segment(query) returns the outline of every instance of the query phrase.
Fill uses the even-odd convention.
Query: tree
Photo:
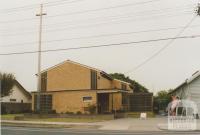
[[[157,112],[160,110],[164,110],[165,112],[166,108],[170,102],[171,100],[171,95],[169,93],[173,90],[171,89],[169,90],[162,90],[157,93],[155,97],[154,95],[154,108],[158,108],[157,109],[156,113]]]
[[[1,97],[7,96],[11,94],[12,93],[12,89],[14,85],[15,81],[15,78],[13,74],[9,73],[1,73],[0,71],[0,83]]]
[[[200,16],[200,3],[197,8],[197,15]]]
[[[119,73],[113,73],[111,74],[110,74],[113,78],[128,82],[131,84],[134,90],[134,92],[143,92],[148,93],[148,89],[143,86],[134,80],[130,79],[129,77],[124,75],[125,74]]]

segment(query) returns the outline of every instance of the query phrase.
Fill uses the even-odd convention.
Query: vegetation
[[[97,116],[95,117],[77,117],[67,118],[67,117],[65,118],[61,117],[63,118],[59,117],[47,118],[36,118],[38,117],[28,118],[25,117],[21,120],[26,121],[35,121],[50,122],[98,122],[108,120],[112,120],[112,117]],[[4,115],[0,115],[1,116],[1,120],[16,120],[16,117],[22,117],[25,115],[21,114],[6,114]]]
[[[1,87],[0,85],[1,93],[1,97],[7,96],[11,94],[12,93],[12,89],[14,85],[15,81],[15,78],[13,74],[9,73],[8,74],[6,73],[1,73],[0,71],[0,83]]]
[[[200,6],[198,6],[197,11],[197,15],[199,15],[200,17]]]
[[[128,117],[133,118],[140,118],[140,116],[141,112],[128,112],[127,115]],[[155,116],[156,115],[152,112],[144,112],[147,114],[147,118],[154,118]]]
[[[77,115],[81,115],[83,113],[81,111],[77,111],[76,113]]]
[[[96,112],[96,105],[89,105],[88,108],[89,113],[91,114],[95,114]]]
[[[171,89],[169,90],[165,90],[159,91],[156,95],[155,97],[154,95],[154,110],[157,114],[159,111],[160,110],[166,111],[164,110],[166,110],[166,106],[167,107],[171,100],[171,95],[169,93],[173,90]]]
[[[14,120],[16,116],[23,116],[23,114],[4,114],[2,115],[1,116],[1,120]]]
[[[113,74],[109,74],[114,78],[117,79],[131,83],[132,86],[134,90],[134,92],[143,92],[148,93],[149,92],[148,89],[134,80],[133,80],[127,76],[123,75],[125,74],[119,73],[111,73]]]

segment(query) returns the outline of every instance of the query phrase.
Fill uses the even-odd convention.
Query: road
[[[1,135],[199,135],[200,133],[200,132],[165,132],[167,131],[159,132],[137,132],[119,131],[109,131],[91,130],[86,130],[72,129],[54,128],[37,128],[19,127],[11,127],[5,126],[7,127],[1,127]]]

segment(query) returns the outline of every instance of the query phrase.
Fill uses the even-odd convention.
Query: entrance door
[[[109,94],[107,93],[101,93],[97,94],[98,96],[98,113],[100,114],[104,113],[108,113],[109,111]]]

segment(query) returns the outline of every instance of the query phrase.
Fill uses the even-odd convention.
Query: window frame
[[[92,96],[83,96],[82,98],[83,102],[92,102]],[[91,98],[89,99],[84,99],[86,98]]]
[[[98,88],[97,83],[98,78],[97,75],[97,71],[93,70],[91,70],[91,89],[93,90],[97,90],[97,86]]]

